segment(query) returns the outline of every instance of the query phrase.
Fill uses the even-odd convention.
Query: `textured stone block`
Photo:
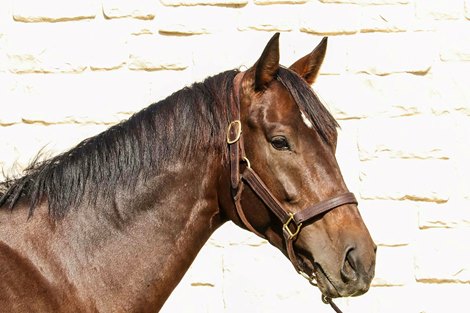
[[[91,70],[114,70],[122,68],[128,60],[129,56],[127,41],[129,34],[129,29],[135,28],[138,26],[128,23],[119,24],[108,21],[105,23],[100,23],[98,27],[93,27],[94,34],[90,39],[89,56],[87,63]]]
[[[417,301],[417,295],[421,295],[417,287],[412,285],[405,285],[407,286],[395,287],[391,286],[383,287],[373,287],[365,294],[359,297],[355,297],[347,298],[343,300],[344,305],[340,307],[344,312],[357,313],[363,313],[367,312],[376,313],[391,313],[404,312],[402,313],[420,312],[420,301]]]
[[[320,0],[321,2],[328,3],[338,3],[355,4],[366,5],[371,4],[376,5],[397,4],[406,4],[410,2],[409,0]]]
[[[87,59],[90,47],[90,24],[78,23],[51,24],[47,23],[39,24],[18,24],[14,26],[8,34],[7,40],[8,44],[7,49],[8,61],[9,70],[15,73],[76,73],[83,72],[87,67]]]
[[[2,31],[0,31],[0,73],[6,72],[8,70],[8,66],[7,62],[8,58],[7,57],[7,53],[6,49],[7,43],[6,37],[7,37],[6,33],[2,33]]]
[[[21,108],[18,104],[17,97],[21,91],[18,87],[17,77],[12,74],[6,73],[0,73],[0,126],[7,126],[21,122]]]
[[[419,204],[406,201],[363,200],[359,200],[359,208],[364,221],[370,232],[375,243],[381,246],[392,247],[404,246],[414,242],[418,228],[418,212]],[[399,231],[396,230],[399,224]]]
[[[446,61],[470,61],[470,44],[468,40],[462,40],[462,38],[469,38],[470,34],[470,29],[468,26],[468,21],[462,21],[458,22],[452,23],[446,27],[442,27],[439,33],[441,42],[440,46],[441,48],[440,54],[441,60]]]
[[[341,120],[346,119],[359,119],[380,114],[387,111],[388,107],[383,97],[374,88],[373,82],[369,76],[361,75],[352,75],[347,74],[343,75],[327,75],[319,77],[313,86],[314,89],[336,118]]]
[[[416,281],[426,283],[470,283],[470,251],[468,248],[468,239],[470,235],[470,228],[459,228],[457,229],[449,229],[445,230],[439,229],[429,229],[424,231],[420,231],[416,245],[415,265],[416,269]]]
[[[17,87],[18,91],[15,95],[15,101],[20,109],[22,120],[31,123],[53,124],[58,123],[86,123],[113,124],[127,117],[136,111],[150,104],[150,82],[152,78],[147,75],[140,75],[140,73],[89,72],[81,75],[23,75]]]
[[[357,128],[360,121],[354,120],[342,120],[339,122],[340,128],[338,131],[338,139],[336,151],[336,158],[344,180],[348,188],[353,192],[357,192],[360,188],[359,174],[360,168],[360,162],[357,147]]]
[[[40,151],[42,157],[47,158],[65,151],[74,146],[84,139],[97,134],[107,128],[105,125],[49,125],[47,126],[39,124],[18,124],[6,127],[0,127],[0,144],[2,148],[2,155],[1,159],[3,163],[2,167],[6,173],[12,175],[20,173],[37,155]]]
[[[380,112],[372,112],[371,116],[391,117],[410,116],[421,114],[439,114],[444,112],[443,105],[447,105],[449,100],[443,98],[449,96],[449,94],[441,96],[441,91],[443,84],[438,79],[439,74],[434,77],[424,76],[405,73],[381,76],[365,76],[368,84],[370,88],[369,92],[376,96],[375,106],[382,108]],[[362,76],[352,76],[356,78]]]
[[[358,144],[361,160],[368,160],[380,158],[430,159],[449,159],[455,153],[456,143],[454,139],[457,133],[455,127],[449,127],[452,123],[452,119],[448,116],[432,116],[420,115],[422,116],[395,118],[396,119],[382,118],[370,119],[362,122],[359,127]]]
[[[246,5],[248,2],[248,0],[161,0],[162,3],[167,6],[189,6],[204,5],[227,6],[236,6],[234,7],[242,6]]]
[[[361,196],[366,199],[403,200],[409,200],[442,203],[448,201],[452,190],[455,186],[454,182],[455,172],[452,163],[447,160],[423,160],[380,159],[372,161],[362,162],[361,167]]]
[[[350,70],[353,72],[363,72],[378,75],[382,75],[407,72],[417,74],[424,74],[428,72],[438,55],[437,46],[433,38],[433,34],[424,32],[417,32],[413,33],[374,33],[359,35],[353,38],[351,47],[349,51],[349,61],[351,65]]]
[[[95,27],[98,31],[106,33],[106,32],[110,33],[111,38],[117,38],[124,39],[127,41],[130,37],[144,35],[154,35],[158,33],[158,25],[160,20],[156,19],[148,20],[136,18],[114,18],[112,19],[106,19],[99,21]],[[128,52],[126,47],[122,48],[121,46],[121,50]]]
[[[263,5],[278,4],[302,4],[307,2],[309,0],[254,0],[255,4]]]
[[[407,246],[399,247],[387,247],[379,246],[377,251],[376,268],[376,273],[372,284],[375,286],[387,287],[392,286],[401,286],[413,284],[415,280],[414,274],[413,249]]]
[[[128,66],[132,70],[154,71],[159,70],[182,70],[187,68],[191,62],[191,52],[187,49],[188,41],[180,38],[174,38],[158,36],[142,35],[131,39],[129,43],[129,48],[130,52]]]
[[[301,25],[300,30],[307,33],[326,35],[336,35],[353,34],[358,32],[360,28],[361,18],[361,14],[360,7],[352,5],[343,4],[339,5],[334,4],[326,5],[312,3],[302,8],[302,12],[300,16]]]
[[[346,73],[349,65],[348,62],[348,56],[347,58],[349,47],[348,40],[345,38],[348,36],[332,36],[328,38],[328,46],[326,55],[321,67],[320,72],[322,74],[329,75],[334,74],[334,75]],[[320,42],[323,36],[315,36],[315,41],[310,39],[309,42],[311,42],[309,47],[310,51],[314,49],[313,43]],[[308,37],[313,36],[309,34],[306,34]],[[304,51],[302,56],[306,54]],[[318,81],[322,78],[318,78],[317,81]],[[299,54],[299,58],[301,57]]]
[[[1,7],[0,14],[0,25],[1,27],[0,34],[6,30],[4,26],[8,25],[11,21],[12,11],[12,1],[6,0],[0,0],[0,9]]]
[[[141,95],[137,92],[138,100],[142,96],[143,101],[151,101],[147,103],[157,102],[166,98],[175,92],[187,86],[190,86],[194,83],[200,80],[195,80],[191,70],[179,71],[171,71],[164,70],[160,71],[134,71],[132,72],[142,77],[144,83],[149,85],[150,90],[149,92]]]
[[[13,4],[13,16],[16,21],[27,22],[49,22],[70,21],[95,18],[98,7],[97,1],[93,0],[72,1],[70,0],[46,0],[42,1],[26,0],[16,0],[12,2]]]
[[[416,14],[418,18],[428,19],[443,20],[453,20],[460,19],[463,15],[463,5],[462,0],[435,0],[431,1],[425,0],[416,0]]]
[[[455,312],[464,309],[468,306],[468,296],[470,292],[470,284],[419,284],[413,294],[415,295],[414,301],[419,303],[420,308],[419,312],[428,313],[438,313],[454,311]]]
[[[207,20],[202,21],[194,17],[193,11],[188,16],[189,20],[185,18],[181,19],[173,17],[171,18],[167,16],[163,18],[164,22],[162,22],[159,28],[159,33],[166,35],[180,35],[185,36],[196,35],[209,34],[214,29],[210,29],[207,24]],[[190,21],[193,18],[199,21],[194,23]]]
[[[465,0],[465,15],[466,19],[470,19],[470,0]]]
[[[269,244],[253,247],[243,245],[227,247],[224,251],[224,294],[225,312],[284,312],[292,310],[299,311],[306,307],[314,311],[324,310],[325,306],[321,301],[318,289],[310,285],[304,278],[297,274],[287,258]]]
[[[276,31],[292,31],[296,26],[297,22],[298,10],[302,10],[303,7],[293,6],[261,6],[257,7],[254,7],[249,10],[244,10],[241,14],[240,20],[238,28],[240,30]]]
[[[208,35],[186,37],[187,46],[191,46],[193,62],[189,70],[193,76],[193,80],[201,81],[208,76],[231,69],[239,69],[244,70],[252,66],[259,57],[267,42],[273,35],[266,32],[250,32],[248,37],[247,32],[243,32],[231,30],[226,32],[216,33],[212,33]],[[284,45],[289,36],[285,35],[281,35],[281,45]],[[289,49],[285,48],[280,48],[288,54]]]
[[[228,39],[227,32],[233,31],[238,22],[238,12],[235,10],[228,10],[225,8],[214,6],[201,6],[199,7],[189,7],[165,8],[166,14],[162,14],[158,20],[158,26],[159,32],[166,35],[185,36],[206,34],[213,33],[224,33],[227,41]]]
[[[458,188],[455,189],[456,196],[466,200],[466,201],[470,201],[470,161],[470,138],[468,134],[470,134],[470,115],[458,114],[456,117],[455,122],[457,130],[457,134],[456,138],[457,144],[457,149],[453,159],[455,163],[456,168],[458,168],[458,172],[455,178],[458,184]],[[470,109],[470,103],[469,101],[467,108]],[[458,201],[458,204],[462,209],[463,207]]]
[[[443,204],[421,203],[419,206],[419,226],[421,229],[436,228],[451,228],[470,227],[470,199],[456,198],[451,200],[447,203]],[[469,185],[459,184],[462,186],[467,186]]]
[[[438,99],[440,105],[434,107],[433,112],[437,114],[445,113],[446,114],[451,113],[456,111],[468,116],[470,116],[470,90],[466,83],[466,79],[470,70],[470,63],[466,62],[445,62],[434,68],[433,71],[432,79],[435,84],[434,92],[435,94],[435,98]],[[465,119],[460,120],[456,115],[458,124],[462,126],[466,125]]]
[[[449,81],[441,83],[438,75],[434,78],[404,73],[384,76],[358,75],[341,75],[321,76],[313,86],[337,118],[344,119],[357,119],[371,116],[386,118],[390,117],[411,116],[424,113],[429,114],[439,114],[450,111],[449,97],[456,97],[455,103],[467,103],[458,98],[459,92],[454,88],[450,90],[443,89]],[[464,87],[460,93],[467,93]]]
[[[418,24],[415,18],[415,13],[414,6],[410,5],[384,5],[376,6],[363,7],[361,10],[362,15],[360,28],[362,32],[403,32],[409,30],[422,30],[425,25]]]
[[[156,1],[148,0],[140,0],[136,1],[128,0],[103,0],[102,6],[105,17],[110,18],[118,18],[129,17],[146,20],[150,20],[155,18],[156,13],[157,9],[157,5]]]

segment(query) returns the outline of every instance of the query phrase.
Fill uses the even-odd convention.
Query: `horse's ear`
[[[309,85],[313,84],[317,77],[325,56],[327,47],[327,37],[324,37],[320,43],[315,48],[311,53],[303,57],[290,66],[290,69],[295,72],[306,80]]]
[[[254,71],[254,84],[255,90],[262,90],[274,79],[277,74],[279,67],[279,33],[276,33],[270,40],[267,44],[262,54],[258,60],[253,67]]]

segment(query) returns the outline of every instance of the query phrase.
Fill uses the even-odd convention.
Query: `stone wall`
[[[287,65],[308,52],[326,35],[330,36],[327,58],[315,88],[341,124],[338,158],[348,185],[360,198],[361,211],[378,246],[377,273],[370,292],[359,298],[337,300],[345,312],[446,312],[467,306],[470,288],[470,0],[462,0],[107,0],[0,0],[0,166],[9,171],[22,169],[41,148],[46,155],[60,152],[190,83],[226,69],[251,66],[274,31],[281,31],[281,61]],[[332,312],[320,302],[320,293],[297,275],[287,260],[265,242],[229,223],[213,235],[165,306],[162,312],[284,312],[289,311]]]

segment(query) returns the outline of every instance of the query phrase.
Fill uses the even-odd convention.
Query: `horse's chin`
[[[359,296],[367,292],[368,288],[362,288],[356,289],[352,286],[342,283],[335,283],[334,279],[331,278],[318,263],[315,263],[315,267],[314,272],[316,277],[316,281],[319,288],[323,295],[331,298],[348,297],[352,297]]]
[[[314,270],[317,285],[323,295],[332,298],[336,298],[346,296],[348,295],[341,295],[341,294],[337,289],[326,273],[324,271],[322,267],[317,263]]]
[[[315,276],[315,280],[314,282],[318,287],[323,295],[332,298],[336,298],[341,296],[333,284],[325,273],[323,269],[320,264],[316,263],[313,259],[308,257],[303,256],[300,258],[301,262],[301,266],[303,269],[304,273]]]

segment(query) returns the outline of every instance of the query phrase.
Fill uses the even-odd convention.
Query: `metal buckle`
[[[233,120],[228,126],[227,131],[227,135],[226,140],[227,138],[227,143],[230,145],[237,142],[240,138],[242,132],[241,125],[241,121],[239,120]],[[236,127],[235,130],[235,138],[233,139],[231,139],[231,135],[232,127]]]
[[[314,286],[318,287],[318,285],[316,281],[316,276],[314,274],[310,275],[307,274],[301,270],[297,272],[304,278],[307,279],[310,284]]]
[[[294,215],[293,213],[289,213],[289,218],[283,226],[283,228],[287,233],[289,236],[289,238],[287,239],[291,240],[297,236],[300,231],[302,224],[296,225],[297,227],[296,231],[293,234],[289,227],[289,225],[293,220],[294,222]]]
[[[250,168],[251,170],[251,164],[248,158],[247,157],[243,157],[243,160],[246,164],[247,168]]]

